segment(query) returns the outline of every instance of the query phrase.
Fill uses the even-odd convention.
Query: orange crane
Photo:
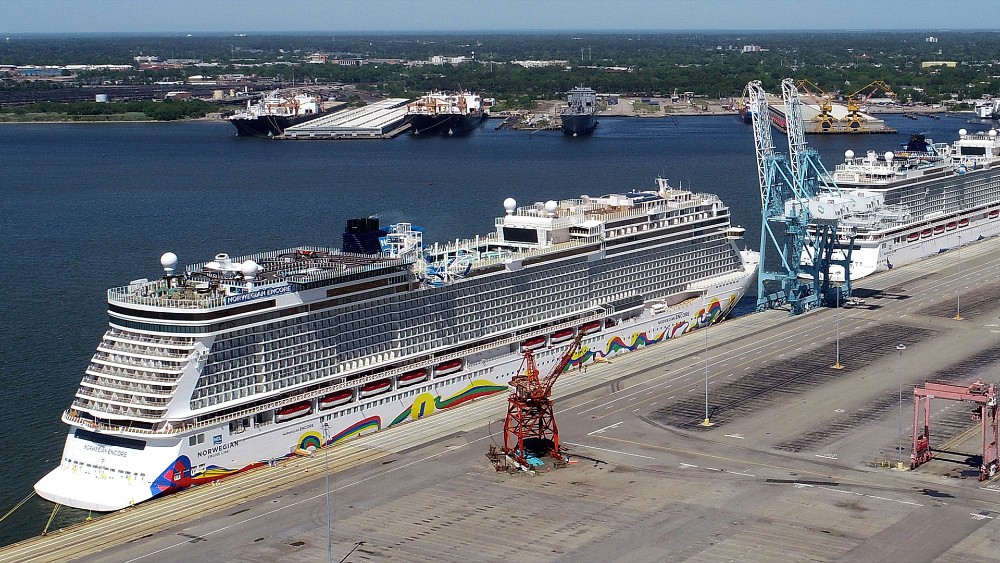
[[[832,115],[832,97],[816,85],[807,79],[800,79],[796,85],[799,88],[801,88],[814,99],[819,107],[820,113],[812,119],[819,124],[819,131],[826,132],[833,128],[836,120]],[[815,93],[809,89],[810,86],[819,93]]]
[[[578,351],[584,334],[580,331],[550,373],[541,379],[532,350],[525,350],[522,365],[517,374],[511,380],[510,385],[512,389],[508,401],[508,412],[504,427],[504,444],[502,451],[516,461],[523,467],[529,467],[525,442],[534,439],[539,446],[534,449],[561,462],[564,458],[560,451],[557,426],[554,415],[551,394],[552,387],[563,372],[574,354]]]
[[[847,106],[848,114],[843,118],[849,130],[854,131],[860,130],[867,119],[860,113],[869,100],[877,91],[882,90],[886,92],[890,98],[895,99],[896,95],[888,85],[880,80],[875,80],[863,87],[852,93],[847,95]],[[860,103],[857,96],[867,91],[867,94],[860,98]]]

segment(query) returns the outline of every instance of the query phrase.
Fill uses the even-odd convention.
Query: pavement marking
[[[815,457],[823,458],[828,459],[833,459],[833,460],[837,459],[837,454],[815,454]]]
[[[588,433],[588,435],[591,435],[600,433],[604,433],[606,430],[614,428],[624,423],[622,422],[619,422],[612,424]]]
[[[756,476],[752,474],[741,472],[730,471],[727,473],[731,474],[744,476],[753,477],[755,478]]]
[[[851,491],[822,486],[816,486],[816,488],[839,493],[865,497],[880,500],[897,503],[920,507],[924,506],[923,504],[914,502],[884,497]]]
[[[679,464],[681,468],[698,468],[698,466],[696,465],[684,463],[681,463]]]
[[[993,518],[995,517],[987,515],[978,513],[969,513],[973,520],[995,519]]]
[[[653,460],[655,460],[655,458],[648,456],[615,450],[603,448],[582,444],[567,442],[564,441],[561,443],[569,445],[597,450],[602,451],[620,454],[630,456],[643,458]]]
[[[745,439],[745,437],[741,434],[726,434],[725,437],[729,437],[739,439]]]

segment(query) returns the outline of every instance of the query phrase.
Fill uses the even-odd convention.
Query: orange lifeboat
[[[602,326],[602,321],[592,321],[585,324],[581,326],[580,331],[584,334],[590,334],[596,332],[600,330]]]
[[[309,402],[301,402],[283,407],[275,411],[274,418],[275,422],[283,422],[303,416],[311,412],[311,406]]]
[[[412,385],[426,380],[428,376],[428,369],[421,369],[402,374],[398,379],[398,386],[401,387]]]
[[[462,369],[463,365],[463,359],[456,359],[450,361],[444,362],[438,365],[434,368],[434,377],[446,375],[456,372]]]
[[[969,224],[969,219],[965,218],[962,218],[958,223],[958,227],[963,228],[968,226]]]
[[[522,351],[527,350],[533,350],[541,347],[545,345],[546,341],[546,336],[539,336],[537,337],[531,338],[524,341],[521,346]]]
[[[390,390],[392,386],[391,379],[383,379],[366,384],[362,386],[359,392],[359,397],[368,397],[380,394]]]
[[[907,237],[907,241],[909,242],[913,242],[919,239],[921,233],[917,232],[911,232]]]
[[[550,340],[553,344],[561,342],[568,340],[574,336],[574,330],[570,328],[555,331],[552,335]]]
[[[323,397],[319,400],[318,407],[321,410],[332,408],[350,402],[352,398],[353,394],[351,390],[344,390],[332,393]]]

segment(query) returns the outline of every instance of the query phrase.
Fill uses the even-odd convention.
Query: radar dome
[[[997,130],[995,129],[991,129],[988,134],[989,134],[990,137],[996,137],[997,135]]]
[[[964,136],[967,135],[967,130],[963,128],[959,130],[959,132],[960,136]]]
[[[512,214],[516,210],[517,204],[515,199],[509,197],[504,200],[503,204],[507,214]]]
[[[844,154],[846,159],[850,159],[854,158],[855,154],[853,150],[847,149]]]
[[[249,279],[255,278],[260,269],[258,264],[252,260],[247,260],[242,263],[241,271],[244,276]]]
[[[887,151],[884,155],[886,161],[888,162],[892,162],[892,159],[893,161],[895,154],[891,151]]]
[[[168,275],[172,273],[175,269],[178,262],[178,257],[172,252],[166,252],[161,256],[160,261],[163,268]]]
[[[545,201],[544,208],[547,214],[554,214],[558,207],[558,203],[554,200]]]

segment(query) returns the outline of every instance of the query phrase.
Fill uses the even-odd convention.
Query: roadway
[[[934,402],[933,446],[947,452],[914,471],[896,471],[896,461],[908,461],[913,387],[930,378],[961,383],[999,379],[991,372],[1000,355],[1000,240],[990,240],[862,280],[856,293],[865,297],[864,306],[818,310],[791,320],[780,310],[737,319],[564,376],[556,387],[556,409],[563,444],[576,462],[561,470],[547,465],[533,475],[496,473],[485,457],[488,445],[501,441],[506,396],[491,397],[325,451],[170,496],[0,550],[0,561],[157,561],[169,559],[228,561],[315,561],[560,560],[699,561],[996,559],[990,545],[999,532],[1000,486],[978,482],[977,444],[966,405]],[[711,427],[704,429],[706,380]],[[832,369],[839,348],[843,369]],[[964,320],[952,319],[959,307]]]

